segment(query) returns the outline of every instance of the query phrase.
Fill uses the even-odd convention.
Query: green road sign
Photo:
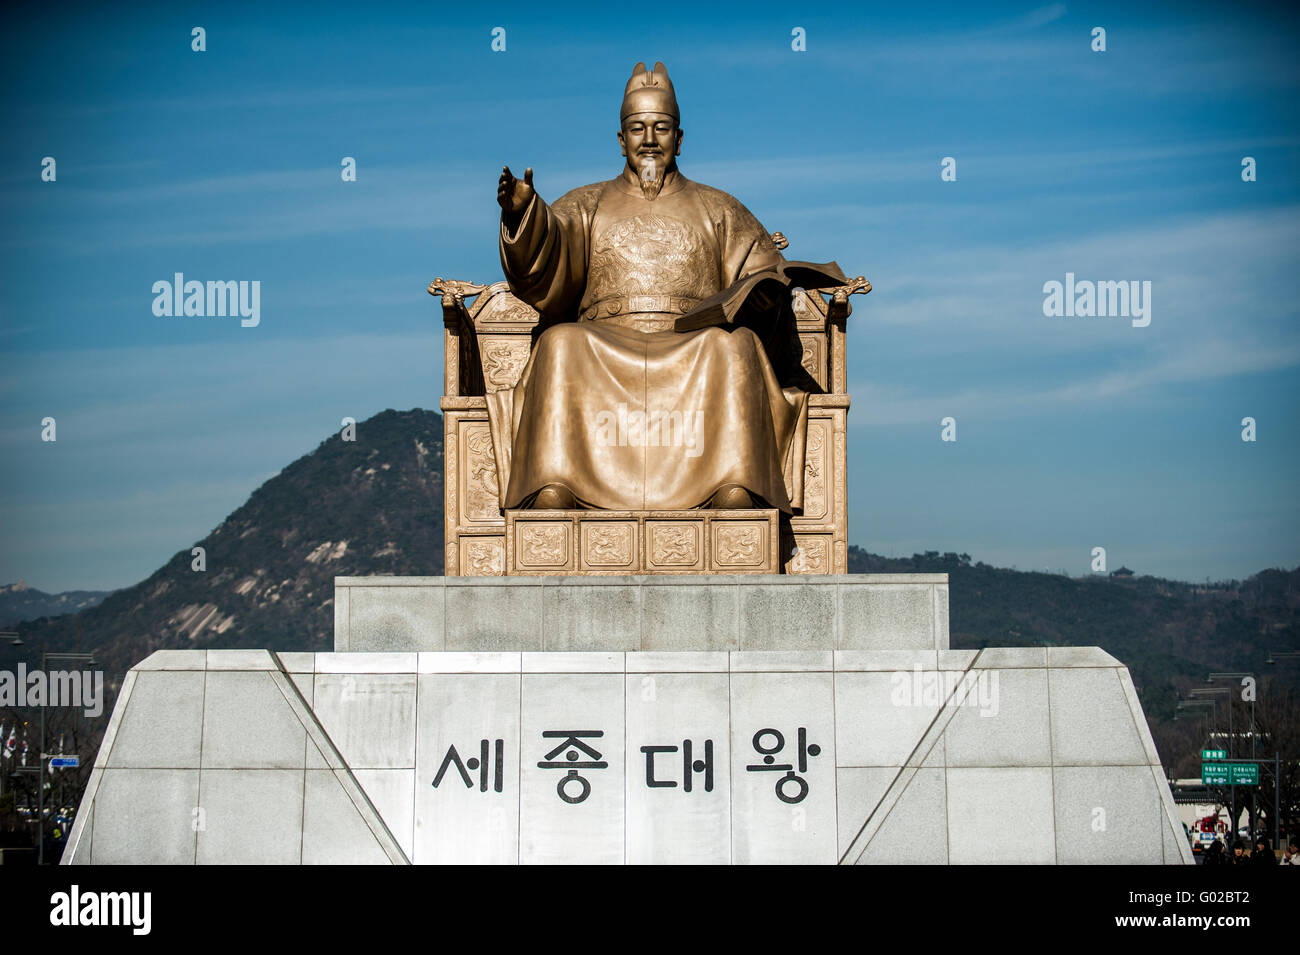
[[[1238,785],[1246,785],[1255,786],[1259,785],[1259,766],[1254,763],[1229,763],[1230,777],[1230,783]]]
[[[1202,749],[1202,760],[1221,760],[1225,759],[1227,755],[1226,750],[1220,749]]]
[[[1201,769],[1201,780],[1203,785],[1229,785],[1229,773],[1227,764],[1203,763]]]
[[[1201,770],[1201,780],[1203,785],[1259,785],[1259,768],[1257,763],[1233,763],[1203,763]]]

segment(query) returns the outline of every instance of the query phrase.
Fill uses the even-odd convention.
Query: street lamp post
[[[1177,712],[1183,710],[1204,707],[1208,707],[1212,708],[1213,716],[1213,725],[1216,731],[1218,726],[1217,717],[1217,700],[1212,698],[1208,699],[1186,700],[1179,700],[1176,705],[1176,711],[1175,720],[1179,719]],[[1207,729],[1206,736],[1207,740],[1212,740],[1214,734]],[[1217,807],[1216,809],[1216,821],[1217,819]]]
[[[43,696],[41,706],[40,751],[38,765],[38,810],[37,814],[38,858],[38,865],[43,865],[45,837],[44,799],[46,768],[46,761],[49,756],[46,751],[46,710],[48,702],[49,663],[75,662],[92,665],[94,661],[93,654],[60,652],[52,653],[42,651],[41,669],[47,680],[47,693]]]
[[[1221,679],[1246,681],[1248,678],[1253,684],[1257,684],[1255,674],[1248,672],[1212,672],[1207,678],[1207,682]],[[1256,759],[1256,737],[1255,706],[1256,686],[1252,686],[1250,703],[1251,723],[1250,731],[1251,741],[1251,761]],[[1256,837],[1257,815],[1257,786],[1251,788],[1250,835],[1252,842],[1252,853],[1254,841]],[[1229,706],[1231,712],[1232,700],[1229,695]]]
[[[1195,688],[1190,691],[1191,695],[1197,697],[1212,697],[1224,693],[1228,712],[1228,743],[1227,752],[1229,761],[1233,758],[1233,743],[1235,736],[1233,721],[1232,690],[1225,687],[1213,687],[1209,688]],[[1237,838],[1237,818],[1236,785],[1229,782],[1229,798],[1231,817],[1231,842],[1235,842]]]

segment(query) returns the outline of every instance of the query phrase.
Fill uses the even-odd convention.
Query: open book
[[[783,299],[788,299],[791,288],[817,289],[847,284],[848,280],[835,262],[822,264],[782,260],[776,267],[747,275],[728,288],[700,302],[694,309],[677,319],[674,326],[676,331],[688,331],[725,324],[758,324],[761,317],[770,315],[773,308]]]

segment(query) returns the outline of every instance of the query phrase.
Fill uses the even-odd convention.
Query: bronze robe
[[[801,506],[808,391],[787,382],[784,388],[758,334],[746,327],[728,326],[676,333],[674,320],[744,276],[779,266],[784,261],[769,235],[748,210],[729,194],[673,175],[653,201],[645,198],[637,184],[621,178],[574,189],[549,206],[536,195],[511,236],[503,222],[500,240],[501,262],[513,294],[540,311],[543,329],[516,386],[487,396],[503,508],[520,506],[547,484],[564,484],[585,507],[625,510],[665,510],[701,507],[722,484],[740,484],[766,504],[789,513]]]

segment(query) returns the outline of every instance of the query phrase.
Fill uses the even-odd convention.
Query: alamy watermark
[[[152,290],[155,296],[152,307],[155,317],[210,317],[241,316],[241,327],[256,327],[260,322],[260,280],[220,281],[186,281],[182,273],[175,273],[172,281],[160,280],[153,283]]]
[[[57,927],[95,926],[129,927],[136,936],[148,935],[151,931],[152,892],[148,891],[83,891],[78,884],[73,884],[67,892],[54,892],[50,898],[50,925]]]
[[[620,403],[615,410],[602,410],[596,416],[592,429],[594,441],[602,447],[683,447],[687,457],[698,457],[704,452],[701,445],[704,412],[700,410],[629,410],[626,404]]]
[[[927,670],[917,663],[911,672],[899,671],[891,675],[891,704],[897,707],[942,707],[951,699],[960,705],[979,709],[981,717],[996,717],[999,711],[999,674],[997,670],[959,671]]]
[[[87,718],[96,718],[102,714],[104,702],[104,671],[57,671],[28,670],[25,664],[19,663],[17,671],[0,670],[0,705],[19,708],[31,706],[80,707]]]
[[[1120,317],[1131,318],[1132,327],[1145,327],[1150,324],[1152,282],[1133,280],[1107,281],[1076,280],[1074,272],[1067,272],[1064,283],[1054,280],[1047,281],[1042,288],[1044,295],[1043,314],[1048,317]]]

